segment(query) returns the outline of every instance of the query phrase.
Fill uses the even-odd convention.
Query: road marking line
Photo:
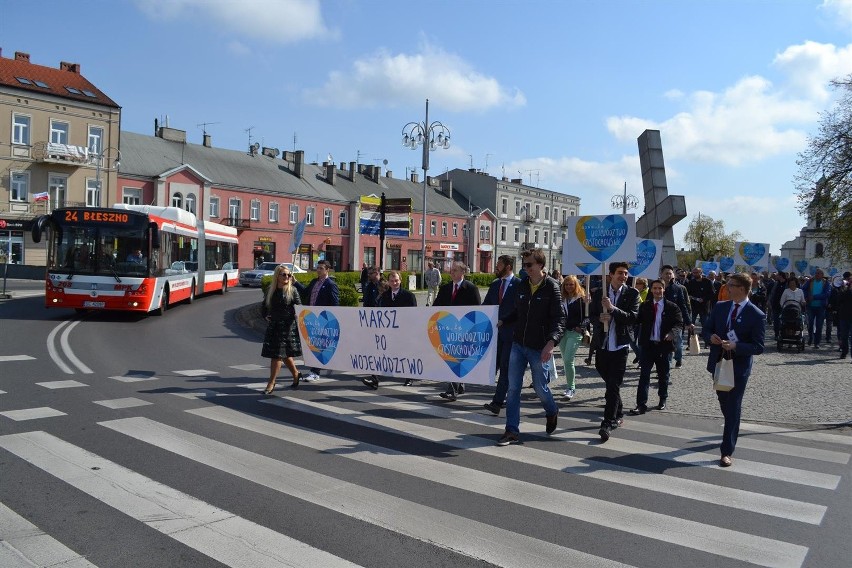
[[[60,566],[64,568],[97,568],[96,566],[22,517],[0,502],[0,566],[7,568],[32,568],[36,566]]]
[[[37,407],[35,408],[23,409],[0,412],[0,415],[16,421],[21,421],[45,418],[61,416],[65,416],[67,414],[49,407]]]
[[[74,371],[61,359],[57,350],[54,344],[54,338],[59,331],[70,322],[68,321],[64,321],[54,328],[47,337],[47,347],[49,355],[51,358],[60,369],[67,374],[74,374]]]
[[[29,360],[33,360],[36,358],[28,355],[6,355],[4,356],[0,356],[0,362],[22,361]]]
[[[85,387],[89,386],[89,385],[73,380],[67,380],[63,381],[55,381],[35,383],[36,385],[41,386],[48,389],[59,389],[81,387]]]
[[[60,339],[60,342],[64,352],[70,363],[78,367],[83,374],[91,374],[94,372],[88,367],[78,358],[76,356],[70,346],[68,337],[73,329],[75,327],[81,322],[78,320],[70,324],[63,332]]]
[[[341,480],[144,418],[139,417],[98,423],[103,426],[189,459],[341,514],[474,558],[500,566],[529,567],[532,561],[537,567],[591,566],[608,567],[622,564],[440,510]]]
[[[133,397],[127,397],[129,398],[124,398],[108,400],[93,401],[93,403],[115,410],[117,409],[130,408],[154,404],[153,403]]]
[[[172,371],[176,374],[191,377],[203,376],[210,375],[218,375],[219,372],[202,369],[192,369],[188,370],[180,370]]]
[[[28,462],[113,508],[225,565],[249,568],[263,568],[277,566],[310,568],[356,566],[350,562],[252,522],[146,477],[44,432],[36,431],[0,437],[0,446]]]
[[[159,380],[159,378],[154,376],[148,376],[131,375],[127,376],[112,376],[108,378],[122,382],[128,383],[141,382],[146,381]]]

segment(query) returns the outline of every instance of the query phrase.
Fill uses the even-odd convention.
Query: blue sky
[[[123,107],[122,130],[151,134],[155,118],[169,117],[171,127],[186,130],[190,142],[201,143],[203,122],[217,147],[247,149],[250,126],[252,140],[279,149],[305,149],[307,159],[383,164],[399,178],[415,167],[422,177],[420,153],[401,147],[402,126],[411,121],[424,121],[425,98],[430,98],[430,120],[439,120],[451,130],[452,148],[431,153],[430,175],[438,175],[448,169],[473,167],[581,197],[583,214],[611,213],[610,199],[627,183],[628,191],[643,200],[636,138],[648,127],[661,130],[670,193],[685,195],[689,216],[674,229],[678,247],[687,224],[698,212],[725,220],[727,231],[739,230],[746,240],[770,243],[773,254],[802,228],[793,186],[797,156],[835,95],[828,81],[852,73],[852,0],[566,1],[230,0],[44,0],[40,2],[0,0],[0,45],[6,58],[25,50],[37,64],[57,67],[60,61],[80,62],[83,74]]]

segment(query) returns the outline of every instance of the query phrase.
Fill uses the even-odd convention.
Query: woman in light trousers
[[[575,356],[578,348],[582,342],[584,317],[584,303],[586,302],[585,291],[575,276],[569,275],[563,279],[561,286],[562,307],[567,319],[565,327],[565,333],[559,344],[560,353],[563,360],[563,366],[566,377],[566,389],[563,394],[565,399],[570,400],[574,397],[576,388],[575,379]]]

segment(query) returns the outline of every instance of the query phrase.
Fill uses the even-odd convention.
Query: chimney
[[[378,183],[380,179],[381,175],[381,167],[379,166],[373,166],[371,172],[371,178],[373,182]]]
[[[330,185],[334,186],[336,182],[337,175],[335,165],[334,163],[327,163],[325,167],[326,173],[326,180]]]
[[[355,177],[357,166],[357,162],[353,161],[350,164],[349,177],[350,181],[355,181]]]
[[[304,150],[300,150],[295,152],[294,173],[299,179],[304,177]]]
[[[340,164],[339,169],[342,171],[346,171],[346,162],[340,162]]]
[[[203,134],[203,146],[209,148],[213,147],[212,146],[212,142],[211,135],[207,134]]]
[[[511,178],[511,183],[523,185],[523,179],[521,178],[513,178],[512,180]]]
[[[279,149],[275,148],[267,147],[263,147],[261,152],[264,156],[268,157],[273,158],[277,157],[280,153]]]
[[[23,52],[19,52],[15,52],[14,60],[19,61],[30,62],[30,54],[28,53]]]
[[[440,184],[441,192],[449,198],[452,198],[452,179],[441,179]]]
[[[158,137],[165,140],[182,143],[186,143],[186,132],[182,130],[174,129],[167,126],[161,126],[159,129]]]
[[[419,183],[419,176],[417,172],[411,172],[410,177],[410,181],[413,183]]]
[[[73,63],[61,61],[60,64],[60,70],[67,71],[77,74],[80,74],[80,63]],[[29,56],[27,53],[27,61],[29,61]]]

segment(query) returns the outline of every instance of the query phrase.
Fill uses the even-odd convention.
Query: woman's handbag
[[[585,346],[589,346],[591,341],[591,335],[589,331],[589,324],[588,319],[586,313],[586,303],[582,297],[579,301],[583,303],[581,304],[582,312],[582,324],[583,329],[581,342]]]
[[[691,331],[689,339],[689,350],[691,355],[697,355],[701,353],[701,348],[699,340],[697,334]]]
[[[716,364],[713,375],[714,383],[714,390],[726,392],[732,390],[735,385],[733,359],[729,352],[723,351],[719,359]]]

